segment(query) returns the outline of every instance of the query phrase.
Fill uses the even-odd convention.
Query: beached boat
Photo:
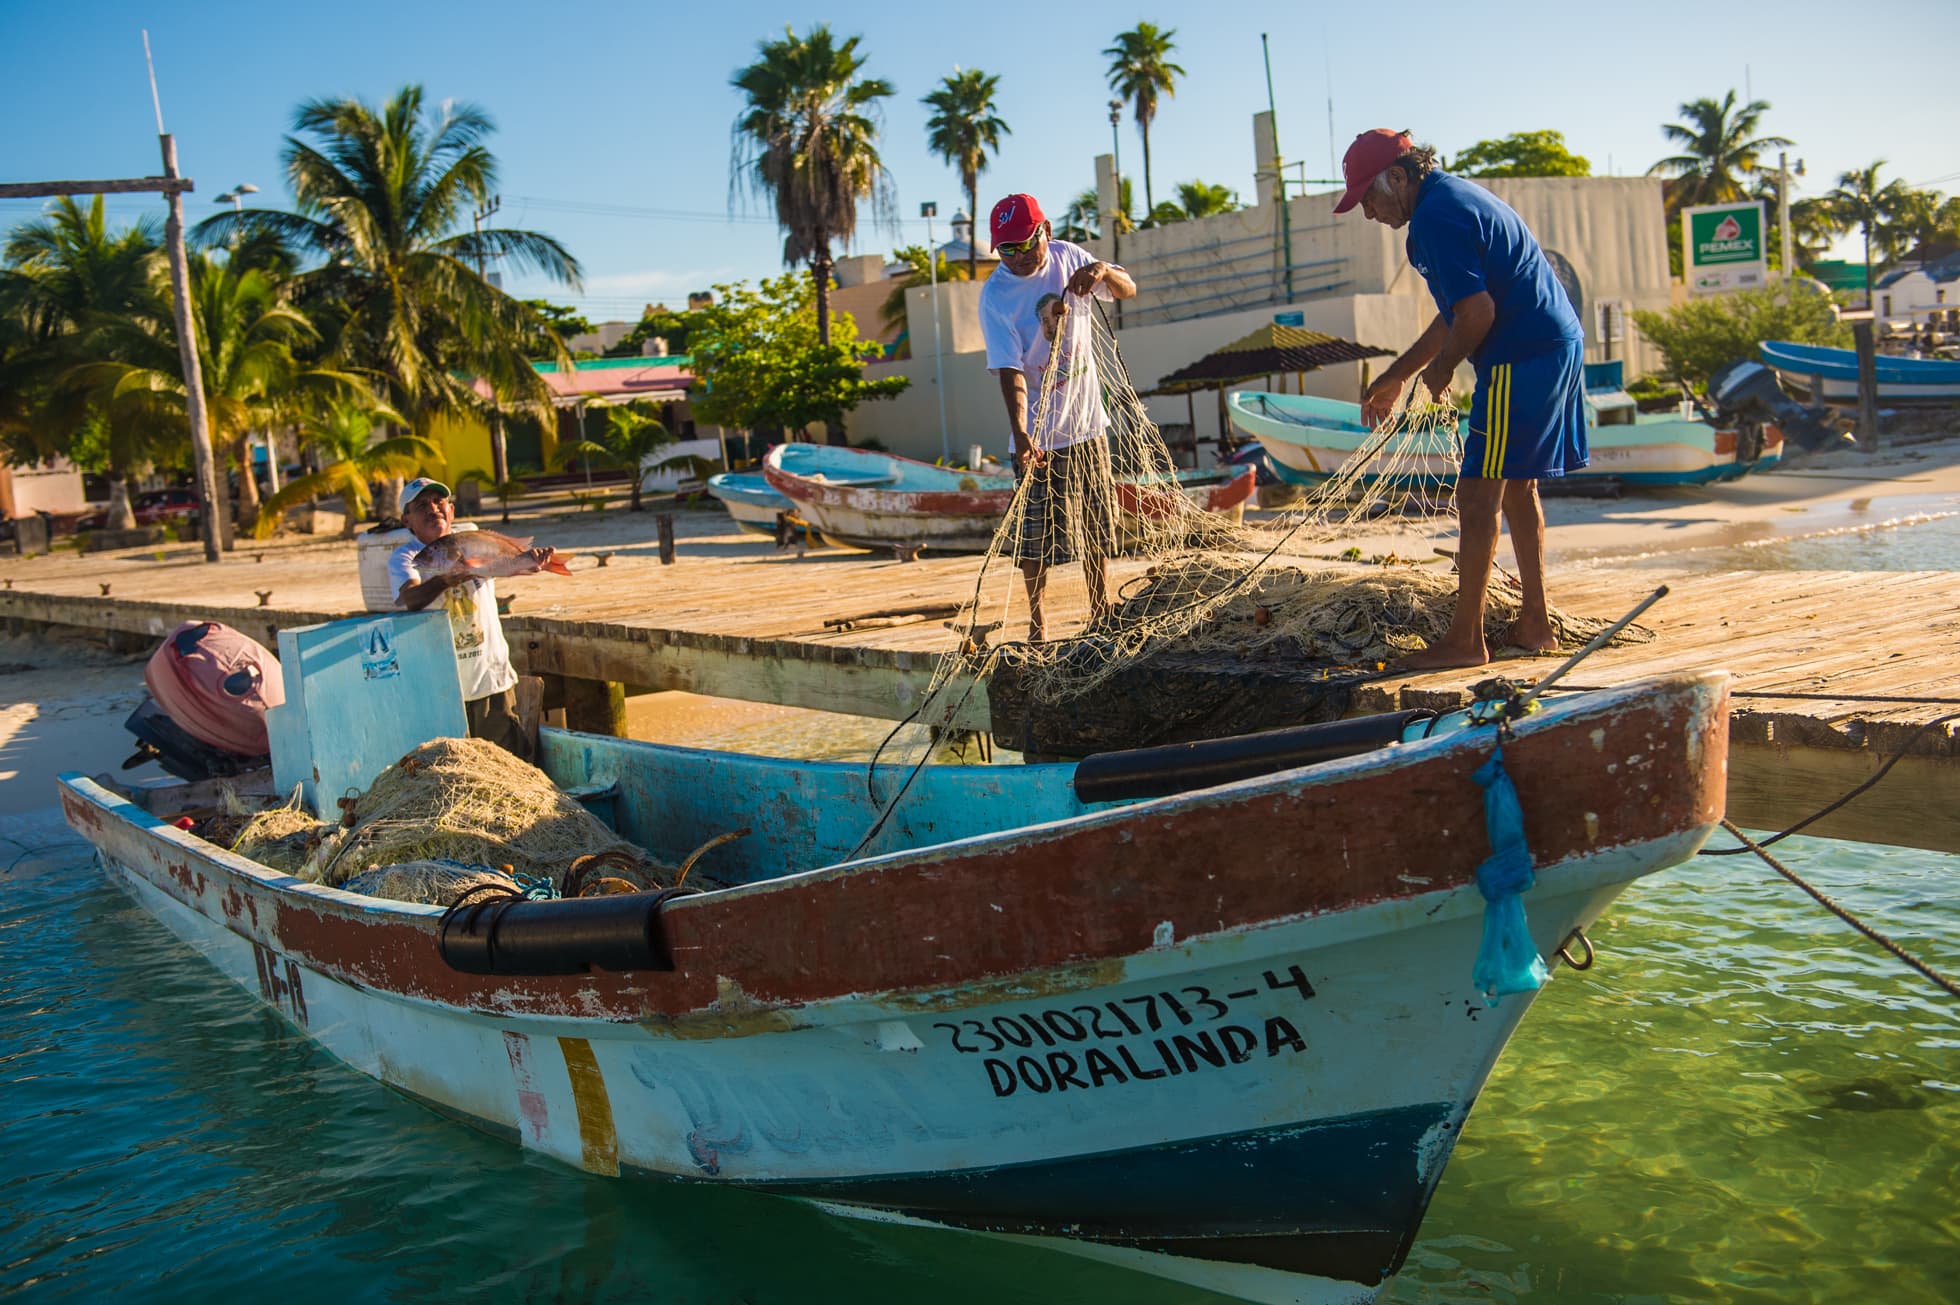
[[[1012,501],[1016,482],[1012,476],[945,467],[872,451],[836,446],[784,445],[771,450],[763,465],[767,483],[795,503],[800,513],[831,541],[867,548],[920,544],[941,552],[986,552]],[[1237,519],[1254,488],[1253,469],[1225,467],[1212,471],[1177,471],[1175,490],[1204,510]],[[1171,484],[1117,478],[1119,513],[1133,521],[1159,520],[1175,508]]]
[[[732,887],[676,898],[651,893],[515,905],[481,920],[296,881],[175,826],[169,789],[127,798],[80,774],[60,777],[63,812],[118,883],[200,953],[336,1057],[388,1084],[589,1172],[737,1186],[808,1200],[840,1213],[945,1226],[1034,1241],[1255,1300],[1368,1302],[1402,1262],[1477,1092],[1531,1000],[1529,991],[1492,1003],[1472,980],[1486,913],[1478,869],[1492,856],[1485,792],[1498,729],[1459,721],[1358,756],[1155,798],[1084,802],[1075,766],[927,767],[866,847],[855,846],[876,817],[861,767],[713,753],[547,729],[541,765],[565,789],[607,786],[617,831],[670,865],[740,826],[702,865]],[[1521,897],[1535,951],[1550,959],[1636,878],[1692,856],[1722,814],[1727,750],[1726,676],[1682,676],[1562,699],[1512,723],[1501,741],[1536,882]]]
[[[1586,411],[1590,464],[1570,479],[1610,479],[1630,485],[1680,485],[1731,479],[1778,464],[1783,454],[1784,436],[1774,424],[1723,427],[1676,413],[1642,413],[1621,386],[1620,363],[1587,364]],[[1288,483],[1312,487],[1329,479],[1374,433],[1362,422],[1360,405],[1309,396],[1243,391],[1228,396],[1231,421],[1238,429],[1262,442],[1273,472]],[[1393,469],[1388,480],[1398,488],[1438,490],[1453,485],[1459,464],[1460,420],[1456,427],[1442,426],[1395,435],[1376,456],[1380,465]]]
[[[747,472],[724,472],[710,477],[707,483],[708,492],[722,503],[738,526],[751,533],[775,536],[777,514],[792,512],[795,506],[787,497],[769,485],[763,473],[758,470]],[[793,471],[803,469],[807,460],[814,469],[815,464],[811,459],[818,446],[801,443],[789,443],[779,446],[783,449],[782,465]]]
[[[1785,384],[1826,402],[1855,403],[1858,398],[1858,367],[1856,350],[1769,340],[1759,348],[1764,362],[1776,371]],[[1880,401],[1891,403],[1926,401],[1949,403],[1960,398],[1960,360],[1879,355],[1874,361]]]

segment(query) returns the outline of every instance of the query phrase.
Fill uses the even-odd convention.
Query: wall
[[[0,510],[10,519],[41,511],[53,513],[79,512],[87,507],[81,474],[65,460],[57,458],[48,463],[23,466],[0,466]]]

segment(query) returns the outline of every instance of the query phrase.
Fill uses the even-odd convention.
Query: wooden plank
[[[77,180],[0,184],[0,198],[35,198],[80,195],[135,193],[185,193],[194,191],[194,183],[191,179],[172,176],[151,176],[137,178],[98,180]]]

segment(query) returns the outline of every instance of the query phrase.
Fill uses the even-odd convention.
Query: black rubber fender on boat
[[[510,897],[460,901],[441,917],[439,945],[443,959],[452,969],[469,974],[545,976],[583,974],[597,968],[615,972],[675,969],[660,922],[663,906],[677,896],[694,895],[694,888],[667,889],[660,891],[577,898],[532,900]]]
[[[1437,716],[1428,709],[1413,709],[1229,737],[1092,755],[1077,763],[1073,779],[1074,794],[1084,803],[1147,799],[1195,790],[1369,752],[1403,739],[1410,724]]]

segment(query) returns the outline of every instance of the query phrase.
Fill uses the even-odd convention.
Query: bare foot
[[[1401,672],[1475,667],[1486,664],[1490,659],[1487,647],[1480,641],[1473,647],[1458,648],[1444,641],[1397,661],[1391,669]]]
[[[1548,621],[1528,621],[1521,619],[1512,625],[1505,637],[1506,644],[1532,653],[1557,653],[1560,647],[1558,640]]]

